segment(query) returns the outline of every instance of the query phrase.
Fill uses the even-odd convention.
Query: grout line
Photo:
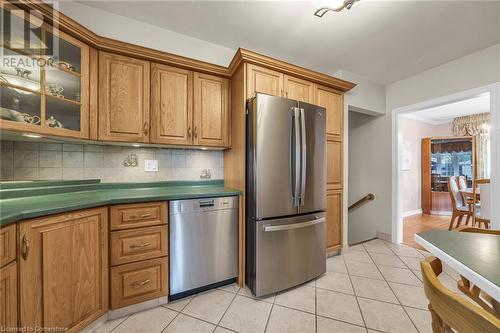
[[[160,331],[162,333],[172,324],[179,315],[182,312],[177,312],[177,313],[173,319]],[[174,310],[168,309],[172,311]]]
[[[378,266],[376,265],[377,268],[384,279],[386,283],[389,287],[391,291],[394,295],[399,304],[400,305],[417,332],[420,332],[417,327],[415,323],[397,296],[393,289],[389,283],[383,275]],[[384,245],[390,249],[392,251],[388,245],[384,243]],[[414,275],[415,275],[410,269],[409,271]],[[370,253],[367,254],[371,257]]]
[[[123,320],[110,330],[109,333],[113,332],[113,331],[127,320],[132,315],[127,315],[129,316],[125,316]],[[104,322],[96,328],[93,332],[95,332],[99,326],[101,326],[107,322],[108,320]]]
[[[351,279],[351,276],[348,274],[349,281],[354,294],[355,299],[358,307],[359,312],[362,318],[365,329],[367,329],[366,326],[366,322],[359,303],[358,297],[355,290],[354,286]],[[345,262],[345,260],[343,257],[344,261],[344,264],[347,266]]]
[[[238,294],[234,294],[233,292],[233,299],[232,297],[231,301],[225,310],[218,322],[217,322],[216,326],[219,326],[222,320],[233,303],[236,298]]]

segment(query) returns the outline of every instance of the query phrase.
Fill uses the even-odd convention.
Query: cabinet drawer
[[[11,224],[11,225],[4,227],[0,229],[0,266],[4,267],[3,266],[16,259],[16,224]]]
[[[168,248],[167,225],[158,226],[127,230],[117,231],[111,232],[110,240],[111,242],[111,266],[121,264],[160,257],[168,255]]]
[[[163,256],[162,258],[154,259],[112,267],[111,270],[111,308],[114,309],[122,307],[167,295],[168,285],[168,276],[167,272],[168,258]]]
[[[127,204],[119,205],[110,206],[110,224],[111,230],[118,230],[163,224],[167,224],[168,215],[166,202],[154,202],[150,203]]]

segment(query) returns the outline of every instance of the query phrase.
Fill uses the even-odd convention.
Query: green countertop
[[[0,183],[0,226],[4,226],[21,220],[76,210],[113,204],[141,202],[210,197],[230,196],[239,195],[240,191],[224,187],[223,181],[164,182],[144,183],[100,183],[95,180],[76,182],[43,182]]]

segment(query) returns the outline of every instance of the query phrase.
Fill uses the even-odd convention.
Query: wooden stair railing
[[[359,206],[368,201],[373,201],[375,198],[374,194],[370,193],[364,197],[357,201],[353,204],[348,207],[348,210],[350,210]]]

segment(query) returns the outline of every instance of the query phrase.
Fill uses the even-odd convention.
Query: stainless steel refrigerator
[[[246,176],[246,283],[257,297],[289,288],[310,280],[326,272],[325,227],[326,193],[326,110],[321,107],[293,100],[260,94],[247,101]]]

